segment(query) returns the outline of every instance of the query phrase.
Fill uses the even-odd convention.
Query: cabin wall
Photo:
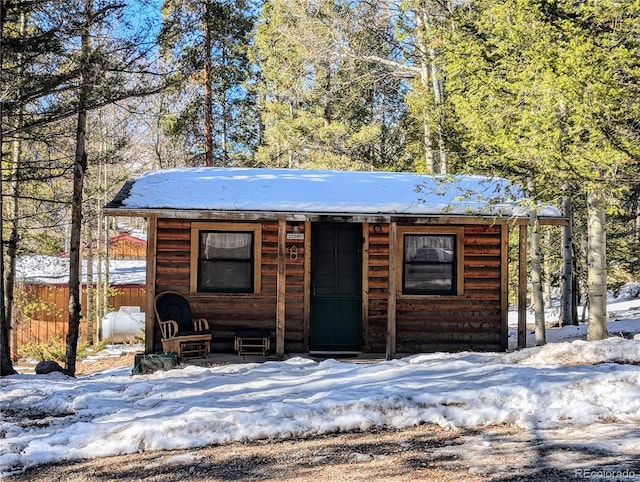
[[[398,292],[396,300],[396,353],[414,353],[435,351],[480,350],[501,350],[503,270],[501,260],[506,245],[502,238],[502,225],[466,225],[464,229],[464,293],[459,296],[409,296]],[[373,352],[384,352],[386,347],[389,262],[389,224],[378,224],[368,226],[369,244],[368,248],[369,262],[368,272],[369,299],[366,350]],[[398,269],[402,269],[402,260],[398,260]]]
[[[457,296],[410,296],[396,293],[396,345],[394,353],[415,353],[442,350],[501,350],[504,338],[503,323],[505,272],[503,258],[506,248],[502,225],[471,224],[464,226],[464,292]],[[228,351],[232,349],[234,331],[242,329],[271,331],[273,343],[276,335],[278,258],[278,220],[262,221],[260,294],[228,294],[190,293],[191,228],[193,220],[159,218],[157,222],[155,277],[155,294],[168,290],[180,292],[189,299],[195,317],[207,317],[214,332],[213,351]],[[389,272],[389,223],[364,223],[364,259],[366,264],[363,268],[363,314],[364,352],[385,353],[388,328]],[[310,222],[286,222],[286,260],[284,352],[289,353],[308,352],[309,310],[309,283],[310,275],[308,254],[310,230]],[[154,350],[162,349],[158,333],[155,329]],[[398,269],[402,269],[402,260],[397,260]]]
[[[276,325],[278,253],[278,221],[266,221],[262,223],[260,292],[256,294],[236,294],[190,293],[191,221],[176,219],[157,219],[155,294],[165,291],[177,291],[189,299],[194,316],[207,318],[214,332],[213,350],[228,351],[232,349],[234,332],[238,330],[269,330],[275,337]],[[285,347],[288,352],[302,351],[304,346],[304,240],[287,240],[286,286],[286,318]],[[161,346],[158,333],[156,329],[154,348],[159,350]],[[304,222],[296,226],[297,232],[304,233]],[[293,232],[294,225],[287,222],[287,232]]]
[[[116,259],[144,259],[147,245],[146,241],[128,236],[118,236],[110,241],[109,248],[109,259],[115,260]]]
[[[366,318],[367,322],[365,329],[366,337],[364,345],[365,351],[372,352],[384,353],[386,349],[388,311],[387,313],[389,277],[389,224],[369,224],[364,226],[368,231],[368,244],[365,248],[368,258],[368,266],[364,266],[366,279],[365,284],[368,288],[367,296],[368,300],[367,314]]]
[[[501,226],[474,226],[465,226],[464,235],[464,295],[431,299],[398,299],[398,335],[397,352],[412,352],[468,349],[475,350],[500,350],[501,330],[501,244]]]
[[[302,353],[308,350],[307,338],[308,334],[308,318],[306,305],[308,299],[304,292],[308,287],[306,242],[307,235],[306,230],[309,225],[305,223],[287,223],[287,234],[294,235],[294,230],[296,239],[286,239],[286,271],[285,294],[285,352],[294,353]]]

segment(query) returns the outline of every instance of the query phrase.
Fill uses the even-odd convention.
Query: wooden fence
[[[16,289],[16,314],[15,321],[10,338],[11,342],[12,352],[15,355],[20,347],[28,343],[42,343],[56,336],[60,336],[65,339],[68,329],[68,319],[69,289],[67,285],[21,284]],[[135,285],[120,285],[109,287],[108,311],[116,311],[122,306],[139,306],[143,312],[145,307],[146,291],[145,286]],[[86,329],[86,287],[83,287],[81,305],[82,310],[81,337],[85,337]]]

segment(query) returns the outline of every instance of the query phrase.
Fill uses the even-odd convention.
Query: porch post
[[[528,256],[527,247],[527,224],[521,223],[519,227],[518,268],[518,325],[517,348],[526,348],[526,305],[527,283],[527,260]]]
[[[396,260],[397,224],[394,222],[390,222],[389,231],[389,264],[388,287],[387,325],[386,354],[386,359],[392,359],[396,353],[396,300],[397,292],[396,281],[397,259]]]
[[[146,296],[145,319],[145,353],[150,354],[154,352],[155,314],[155,308],[154,304],[156,293],[156,258],[157,236],[157,216],[150,216],[147,221],[148,223],[147,227],[146,276]]]
[[[500,343],[503,350],[508,350],[509,342],[508,334],[509,336],[509,290],[508,282],[509,264],[509,223],[502,223],[501,228],[501,314],[501,338]]]
[[[311,226],[311,222],[307,219],[304,224],[304,282],[303,305],[303,318],[304,322],[303,327],[303,351],[308,353],[309,349],[310,330],[311,308]]]
[[[276,321],[276,355],[280,357],[284,355],[285,321],[286,297],[286,219],[280,219],[278,226],[278,257],[277,280],[277,298]]]

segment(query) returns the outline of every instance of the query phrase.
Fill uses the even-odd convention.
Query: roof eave
[[[108,216],[123,217],[131,217],[206,220],[270,220],[285,219],[291,221],[320,220],[329,218],[333,220],[348,220],[358,222],[383,222],[400,221],[406,219],[419,220],[426,223],[443,223],[450,224],[454,222],[464,223],[509,222],[520,224],[527,224],[530,220],[529,216],[519,215],[510,216],[497,214],[476,214],[418,213],[368,213],[346,212],[306,212],[262,211],[229,211],[194,209],[146,208],[107,207],[103,208],[103,213]],[[567,218],[557,217],[539,217],[540,223],[546,225],[567,225]]]
[[[569,222],[568,218],[564,217],[556,216],[550,216],[546,217],[540,216],[538,218],[540,225],[559,226],[568,226]]]

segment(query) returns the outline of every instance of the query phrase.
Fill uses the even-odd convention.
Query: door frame
[[[365,262],[367,255],[366,245],[367,239],[367,223],[360,222],[324,220],[318,221],[306,220],[305,231],[309,235],[305,236],[305,250],[308,254],[305,258],[305,270],[307,274],[305,281],[305,326],[305,345],[309,353],[327,354],[332,353],[354,354],[361,353],[366,343],[365,310],[366,297],[365,292],[366,277],[364,276],[365,270]],[[340,225],[352,227],[356,230],[360,240],[357,245],[357,254],[358,258],[354,275],[357,279],[359,304],[358,314],[360,339],[358,345],[358,349],[349,350],[343,349],[328,350],[314,349],[312,345],[312,334],[314,311],[314,296],[313,292],[314,280],[313,260],[314,240],[311,233],[316,225]]]

